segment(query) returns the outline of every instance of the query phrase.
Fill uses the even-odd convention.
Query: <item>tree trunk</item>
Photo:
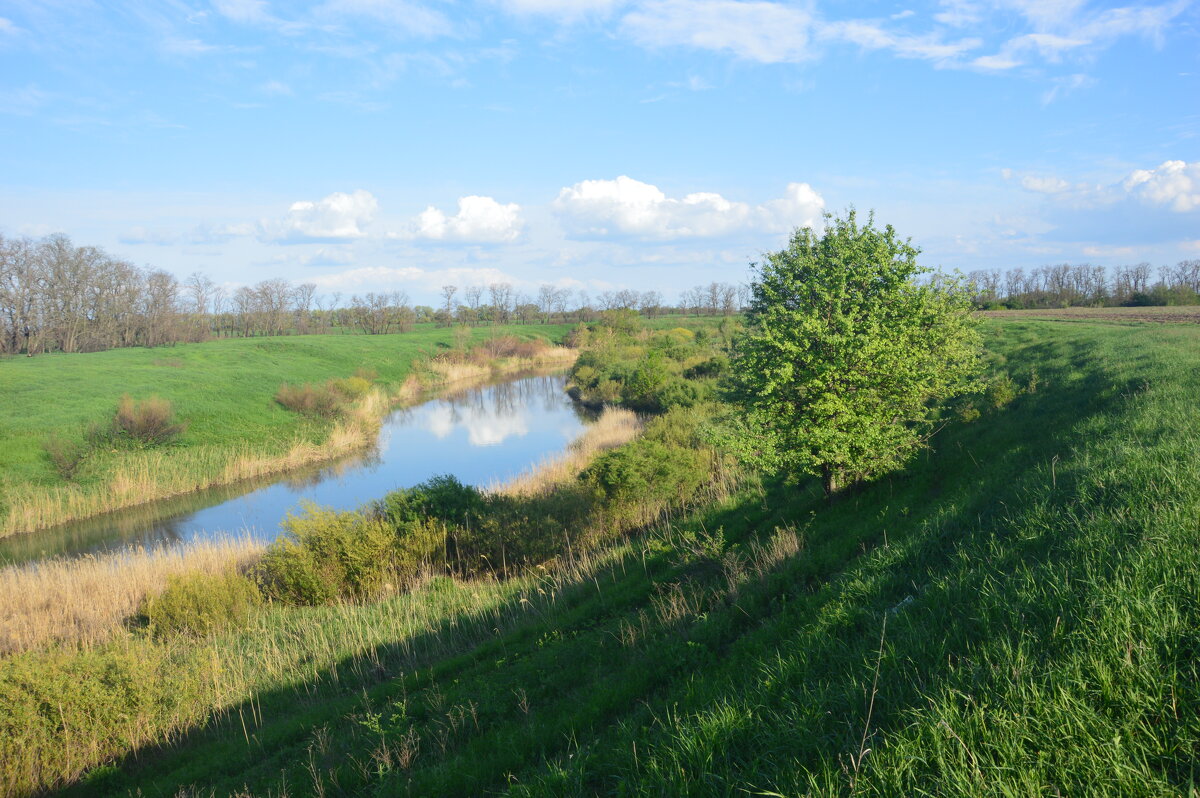
[[[832,504],[836,488],[834,471],[831,465],[827,464],[822,464],[822,485],[825,497],[828,503]]]

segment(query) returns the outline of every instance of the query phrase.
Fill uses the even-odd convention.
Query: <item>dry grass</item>
[[[641,432],[642,424],[635,413],[627,409],[610,407],[572,443],[564,453],[547,459],[507,482],[489,487],[489,492],[526,497],[547,493],[555,487],[576,477],[591,461],[597,454],[632,441]]]
[[[146,596],[164,589],[169,575],[191,572],[219,573],[233,567],[244,567],[259,557],[264,545],[246,537],[205,542],[184,548],[134,552],[67,560],[57,559],[31,565],[11,566],[0,569],[0,654],[9,654],[55,643],[88,646],[108,640],[121,630],[126,619],[135,613]]]
[[[442,387],[462,387],[466,384],[481,382],[503,374],[539,368],[568,366],[577,359],[579,351],[572,348],[547,346],[540,340],[493,347],[501,353],[492,357],[488,345],[463,353],[447,353],[428,362],[427,366],[432,382]]]

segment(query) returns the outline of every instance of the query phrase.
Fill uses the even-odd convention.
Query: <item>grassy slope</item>
[[[379,645],[297,685],[282,678],[212,727],[87,782],[82,791],[172,795],[185,784],[222,796],[247,787],[255,795],[610,794],[785,794],[1171,795],[1193,790],[1200,751],[1200,570],[1195,557],[1200,536],[1200,328],[994,322],[986,328],[999,364],[1024,386],[1036,369],[1038,389],[970,424],[952,424],[937,439],[936,450],[901,473],[827,509],[814,486],[769,485],[678,523],[678,530],[619,552],[549,606],[522,612],[518,595],[494,632],[448,635],[430,631]],[[748,545],[780,525],[795,525],[805,538],[805,549],[756,574]],[[265,634],[237,637],[246,654],[279,650]],[[343,609],[367,617],[380,608]],[[444,629],[471,628],[449,618]]]
[[[452,330],[425,325],[403,335],[335,335],[223,340],[151,349],[135,348],[83,354],[58,354],[0,361],[0,389],[6,402],[0,409],[0,517],[17,494],[65,485],[42,448],[51,433],[78,440],[89,422],[108,423],[119,398],[126,393],[138,400],[156,394],[172,401],[177,417],[188,422],[186,434],[166,451],[195,453],[208,470],[219,469],[236,453],[255,452],[269,457],[282,455],[299,440],[321,443],[332,426],[327,422],[312,422],[279,406],[273,398],[281,383],[321,382],[332,377],[347,377],[360,368],[374,369],[385,386],[401,384],[416,359],[443,351],[453,342]],[[136,460],[126,452],[97,452],[76,479],[83,492],[103,491],[114,474]],[[522,325],[504,328],[475,328],[473,342],[495,334],[561,339],[570,325]]]

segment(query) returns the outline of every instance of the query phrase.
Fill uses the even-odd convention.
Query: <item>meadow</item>
[[[696,401],[664,412],[634,441],[596,457],[580,476],[494,505],[496,521],[523,534],[530,557],[500,569],[477,558],[490,537],[466,538],[426,556],[438,569],[413,571],[405,588],[310,605],[280,599],[256,605],[227,626],[200,636],[127,633],[98,644],[48,646],[0,659],[0,787],[16,796],[52,788],[76,795],[963,795],[1194,795],[1200,742],[1200,572],[1195,556],[1200,535],[1200,326],[1004,319],[984,323],[990,390],[948,408],[933,447],[904,469],[826,502],[819,483],[754,474],[711,451],[702,430],[721,410],[705,403],[706,387],[674,387],[675,376],[707,372],[698,353],[665,363],[657,391],[633,390],[648,370],[626,367],[611,351],[588,359],[579,388],[642,403]],[[422,495],[403,494],[386,505],[404,519]],[[454,528],[452,502],[431,515]]]

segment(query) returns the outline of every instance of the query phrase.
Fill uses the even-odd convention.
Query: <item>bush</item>
[[[379,594],[394,576],[395,536],[384,520],[357,512],[339,512],[305,503],[301,515],[289,515],[282,525],[286,535],[269,546],[254,573],[264,594],[270,598],[291,604],[320,605],[340,599],[363,600]]]
[[[57,472],[65,480],[70,481],[74,479],[91,449],[89,445],[82,441],[69,440],[53,432],[43,443],[43,447]]]
[[[477,488],[462,483],[452,475],[439,475],[411,488],[396,490],[386,495],[377,505],[377,512],[396,528],[428,518],[435,518],[451,524],[466,526],[483,511],[484,503],[482,495]]]
[[[1014,400],[1020,391],[1016,384],[1008,374],[1002,374],[993,377],[988,383],[985,392],[985,399],[992,408],[997,409],[1005,406]]]
[[[341,394],[348,400],[353,400],[361,398],[367,394],[371,388],[371,384],[367,379],[357,376],[353,376],[347,378],[330,380],[326,385]]]
[[[160,638],[178,635],[201,638],[244,620],[261,601],[261,595],[254,583],[234,570],[217,574],[200,572],[169,577],[168,584],[162,593],[148,598],[143,602],[141,614],[146,621],[151,634]]]
[[[324,385],[305,384],[296,386],[285,383],[280,386],[274,400],[287,409],[307,416],[327,419],[339,416],[345,409],[346,397],[341,391],[328,383]]]
[[[173,409],[169,400],[153,396],[140,402],[133,400],[128,394],[121,398],[113,418],[112,427],[114,435],[146,445],[159,445],[171,442],[180,436],[186,429],[186,423],[175,423]]]

